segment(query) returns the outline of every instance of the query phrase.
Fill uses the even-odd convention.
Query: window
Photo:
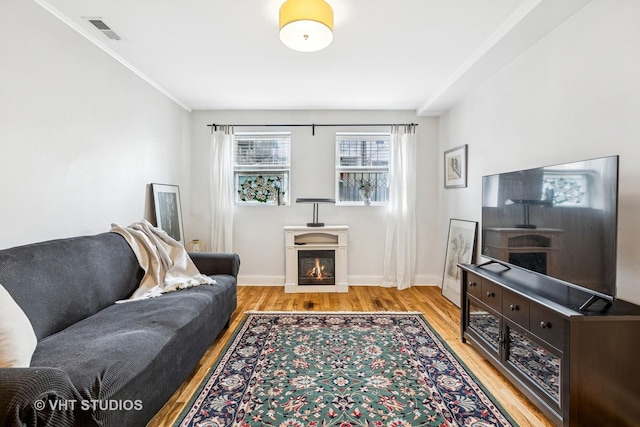
[[[344,205],[356,205],[383,204],[388,202],[389,192],[389,173],[390,135],[386,133],[336,133],[336,203]]]
[[[278,132],[276,133],[235,133],[234,138],[234,151],[233,155],[235,182],[236,204],[247,205],[284,205],[289,204],[290,145],[291,137],[290,132]]]
[[[553,206],[589,207],[587,185],[587,178],[585,174],[575,173],[562,173],[564,172],[554,173],[550,172],[544,174],[543,181],[543,190],[542,199],[550,201]]]

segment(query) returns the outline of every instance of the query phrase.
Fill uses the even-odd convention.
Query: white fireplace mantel
[[[334,292],[344,293],[348,292],[347,273],[347,236],[348,226],[341,225],[314,227],[302,226],[284,226],[285,236],[285,293]],[[335,285],[298,285],[298,254],[298,250],[335,250]]]

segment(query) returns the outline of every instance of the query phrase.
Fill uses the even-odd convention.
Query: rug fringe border
[[[252,310],[248,310],[243,313],[246,314],[399,314],[418,314],[423,315],[424,313],[417,311],[310,311],[304,311],[300,310],[290,311],[266,311]]]

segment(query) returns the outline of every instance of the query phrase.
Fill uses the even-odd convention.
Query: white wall
[[[210,158],[210,129],[207,124],[368,123],[418,123],[418,204],[416,208],[418,219],[418,249],[417,282],[421,284],[440,284],[443,267],[438,262],[436,251],[437,227],[437,178],[439,158],[434,155],[437,144],[437,119],[417,117],[413,111],[197,111],[192,113],[192,222],[194,236],[210,243],[210,199],[208,189]],[[316,128],[316,135],[312,136],[310,127],[281,128],[247,128],[243,130],[291,130],[292,137],[291,205],[270,207],[236,206],[234,212],[234,234],[233,249],[240,255],[242,262],[239,280],[240,284],[284,284],[284,225],[303,225],[312,220],[312,205],[294,203],[297,197],[334,197],[335,169],[335,131],[372,131],[381,129],[369,128],[362,129],[323,127]],[[381,280],[385,233],[386,208],[378,206],[349,206],[319,205],[319,220],[328,224],[349,226],[348,269],[349,282],[353,284],[379,284]]]
[[[190,114],[31,0],[3,0],[0,4],[0,181],[2,198],[0,204],[0,248],[49,239],[108,231],[113,221],[126,225],[144,217],[148,207],[147,183],[157,182],[183,185],[183,198],[188,199],[188,163],[190,159]]]
[[[440,151],[463,144],[469,144],[469,187],[461,190],[442,190],[440,196],[439,247],[445,247],[448,218],[455,217],[479,221],[481,214],[481,175],[616,154],[620,155],[618,258],[618,297],[640,304],[640,287],[637,278],[640,274],[640,179],[640,129],[638,125],[640,109],[640,4],[637,0],[596,0],[464,99],[440,119]]]

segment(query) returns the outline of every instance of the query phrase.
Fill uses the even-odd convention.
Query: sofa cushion
[[[236,305],[235,279],[230,276],[215,276],[217,283],[213,285],[203,285],[163,295],[157,298],[112,305],[85,319],[39,342],[30,365],[34,367],[54,367],[65,371],[83,399],[119,399],[140,400],[145,414],[105,412],[101,417],[110,417],[108,424],[128,423],[128,417],[149,418],[155,414],[197,364],[202,354],[226,324]]]
[[[0,283],[0,368],[5,367],[28,367],[37,343],[37,339],[29,320],[22,310]]]
[[[88,236],[42,242],[0,251],[0,281],[28,317],[39,340],[57,332],[95,313],[119,300],[128,298],[137,287],[143,273],[131,249],[122,236],[114,233],[105,233],[94,236]]]

